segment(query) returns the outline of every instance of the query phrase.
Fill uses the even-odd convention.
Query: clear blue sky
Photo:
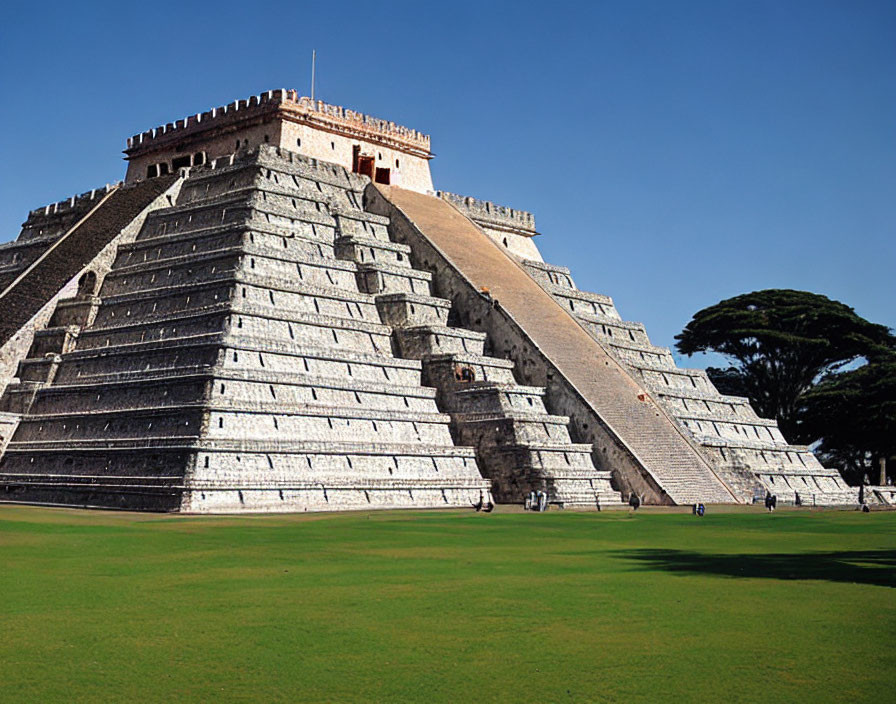
[[[770,286],[808,289],[842,300],[873,321],[896,327],[896,2],[799,0],[613,1],[583,3],[235,2],[211,3],[8,3],[0,30],[0,149],[0,242],[14,238],[29,209],[124,177],[120,151],[130,134],[270,88],[293,87],[307,93],[311,48],[318,49],[318,96],[432,134],[435,186],[535,212],[545,260],[570,266],[580,288],[613,295],[624,318],[644,321],[655,344],[669,345],[694,312],[725,297]]]

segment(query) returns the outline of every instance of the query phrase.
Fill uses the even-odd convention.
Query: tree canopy
[[[839,467],[850,483],[859,483],[867,472],[877,482],[877,468],[868,464],[881,457],[888,458],[896,456],[896,354],[879,354],[871,357],[868,363],[856,369],[827,375],[821,382],[804,394],[801,400],[800,421],[805,433],[822,439],[816,451],[825,464]]]
[[[835,440],[835,414],[861,411],[864,406],[859,400],[864,393],[882,394],[878,413],[892,416],[893,408],[883,401],[890,386],[896,338],[887,327],[866,321],[847,305],[818,294],[788,289],[769,289],[729,298],[698,312],[676,338],[678,351],[686,355],[702,352],[714,352],[726,356],[733,363],[726,369],[708,368],[707,372],[720,391],[748,397],[758,415],[776,419],[784,435],[792,442],[809,444],[824,437],[838,447],[844,447],[842,440]],[[879,428],[880,423],[863,412],[856,416]],[[843,369],[861,360],[875,362],[856,369]],[[856,435],[849,434],[856,448],[867,442]],[[817,393],[807,398],[810,389]],[[874,451],[866,443],[865,450]]]

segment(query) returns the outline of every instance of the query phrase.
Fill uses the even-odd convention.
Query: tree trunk
[[[886,480],[887,482],[886,473],[886,467],[887,459],[884,455],[879,458],[880,475],[879,478],[879,486],[886,486]]]

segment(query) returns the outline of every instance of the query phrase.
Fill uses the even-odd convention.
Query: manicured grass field
[[[173,517],[0,506],[0,702],[280,701],[485,702],[680,701],[893,701],[896,671],[896,513],[816,512],[674,514],[660,513],[547,514],[447,512],[283,516]]]

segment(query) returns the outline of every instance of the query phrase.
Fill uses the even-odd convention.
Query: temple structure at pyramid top
[[[432,158],[429,136],[392,122],[298,95],[294,90],[277,89],[160,126],[129,138],[125,153],[128,159],[127,182],[176,172],[179,168],[199,165],[242,149],[270,145],[341,166],[348,170],[366,175],[375,182],[426,193],[434,190],[428,162]]]
[[[535,244],[535,221],[531,213],[432,188],[430,137],[389,122],[276,89],[165,125],[128,139],[126,180],[30,211],[17,239],[0,249],[0,501],[161,511],[287,511],[490,506],[536,496],[541,503],[566,508],[619,508],[634,498],[649,504],[749,503],[774,493],[782,503],[854,504],[858,494],[806,448],[788,444],[773,420],[759,418],[746,399],[719,394],[703,370],[679,368],[668,349],[651,344],[643,325],[623,320],[610,296],[577,290],[569,269],[544,262]]]

